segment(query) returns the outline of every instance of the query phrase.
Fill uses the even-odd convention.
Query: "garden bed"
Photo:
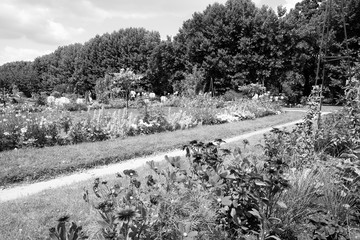
[[[220,99],[214,99],[206,97],[198,97],[194,99],[182,99],[183,103],[180,108],[173,109],[158,103],[146,105],[136,110],[130,110],[126,109],[113,111],[102,109],[90,111],[83,113],[72,113],[55,109],[48,108],[38,112],[31,110],[23,105],[24,109],[20,109],[16,106],[6,108],[0,116],[0,151],[31,147],[39,148],[49,146],[78,144],[84,142],[93,142],[138,135],[158,133],[159,132],[189,129],[201,125],[208,125],[219,124],[256,118],[280,113],[280,107],[276,104],[266,101],[239,100],[230,102],[226,102]]]

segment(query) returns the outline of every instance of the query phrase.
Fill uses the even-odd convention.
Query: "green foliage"
[[[211,212],[203,207],[204,212],[200,212],[198,208],[207,203],[201,202],[192,195],[201,193],[193,186],[183,185],[179,169],[173,166],[171,169],[158,170],[154,162],[147,162],[155,172],[155,176],[149,175],[141,182],[136,171],[131,169],[123,171],[125,178],[118,172],[117,177],[121,179],[121,183],[116,183],[113,187],[109,187],[107,182],[95,179],[93,186],[93,192],[96,197],[93,201],[88,190],[85,190],[83,197],[86,202],[91,203],[96,210],[101,220],[97,221],[98,226],[101,230],[96,233],[94,237],[102,237],[106,239],[185,239],[189,240],[194,239],[200,232],[194,229],[200,229],[204,230],[203,235],[208,231],[208,225],[201,222],[194,224],[202,218],[206,217],[206,213]],[[174,159],[167,158],[170,162]],[[184,203],[186,198],[189,203]]]
[[[357,84],[355,80],[347,86],[348,98],[347,103],[351,111],[344,110],[318,122],[318,126],[314,122],[314,117],[318,115],[319,88],[315,88],[309,102],[311,107],[303,123],[298,125],[291,131],[276,130],[265,138],[265,146],[273,152],[278,160],[284,162],[292,168],[293,178],[289,179],[294,186],[282,198],[288,207],[287,211],[278,215],[285,225],[284,229],[291,229],[295,232],[307,231],[309,239],[348,239],[350,233],[349,226],[358,223],[359,208],[355,206],[359,200],[358,187],[359,168],[357,152],[358,144],[358,137],[354,132],[358,124],[355,120],[351,125],[352,113],[356,113],[357,106],[353,100],[357,95]]]
[[[180,76],[181,75],[178,71],[183,69],[184,64],[179,58],[176,48],[170,39],[165,40],[167,41],[161,41],[152,51],[148,61],[148,68],[146,72],[146,76],[148,79],[150,89],[152,89],[155,94],[160,95],[166,95],[166,93],[171,93],[173,90],[175,82],[178,82],[177,71]]]
[[[274,213],[279,208],[287,208],[283,202],[278,201],[280,196],[289,186],[284,174],[287,167],[285,163],[277,161],[269,151],[262,167],[253,163],[246,157],[242,156],[240,148],[234,151],[233,159],[234,165],[224,166],[224,157],[232,153],[227,149],[218,149],[223,140],[219,139],[212,143],[205,144],[200,142],[194,141],[185,147],[188,157],[191,158],[191,170],[197,177],[201,181],[204,188],[212,193],[219,203],[218,218],[219,223],[223,230],[227,231],[229,239],[249,234],[257,235],[259,239],[267,239],[276,238],[280,230],[277,225],[281,220],[274,217]]]
[[[114,96],[118,97],[120,96],[126,99],[126,105],[128,108],[128,102],[130,97],[129,95],[131,90],[136,90],[140,85],[142,75],[136,74],[130,69],[121,69],[120,72],[116,73],[107,74],[104,79],[98,79],[96,83],[95,90],[96,88],[96,93],[100,101],[98,102],[108,104],[110,99],[115,97]]]
[[[46,101],[47,96],[44,94],[37,94],[33,97],[35,97],[35,104],[38,106],[45,106],[47,103],[47,99]]]
[[[69,217],[70,216],[64,216],[59,219],[56,228],[50,228],[49,231],[49,236],[50,234],[49,240],[79,240],[88,239],[88,238],[84,233],[81,226],[77,226],[76,223],[72,222],[71,221],[70,226],[68,229],[67,226],[66,227]]]
[[[240,92],[244,95],[249,97],[250,98],[254,96],[256,94],[261,95],[259,94],[263,94],[266,90],[266,88],[260,84],[247,84],[249,85],[244,85],[239,87],[238,90]]]
[[[105,75],[105,77],[103,78],[101,78],[96,81],[95,90],[96,96],[99,103],[101,103],[108,104],[111,94],[111,81],[112,77],[109,75]]]
[[[203,90],[204,80],[204,71],[200,69],[200,70],[195,67],[194,66],[191,73],[185,75],[185,79],[177,83],[177,85],[173,86],[174,90],[179,92],[182,95],[188,97],[193,97],[199,94],[199,92]]]
[[[230,90],[226,92],[222,96],[225,101],[234,101],[243,97],[243,95],[242,94],[237,92],[234,90]]]
[[[298,73],[294,72],[289,72],[285,74],[285,79],[283,83],[282,82],[282,87],[283,93],[287,96],[286,99],[286,103],[289,104],[296,104],[301,102],[301,98],[303,95],[304,79],[302,75]]]
[[[73,102],[66,104],[63,105],[64,110],[69,111],[86,111],[88,110],[88,106],[84,103],[80,103]]]
[[[57,91],[53,91],[51,94],[51,96],[55,97],[56,98],[60,98],[61,97],[61,93]]]

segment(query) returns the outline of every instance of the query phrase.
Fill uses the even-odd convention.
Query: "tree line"
[[[194,13],[192,17],[184,22],[176,36],[172,39],[161,40],[159,32],[147,30],[143,28],[128,28],[96,36],[83,44],[78,43],[60,47],[50,54],[38,57],[33,62],[11,62],[0,66],[0,87],[10,92],[14,85],[27,96],[42,92],[54,92],[83,94],[87,91],[94,91],[97,80],[105,78],[107,74],[119,72],[123,69],[129,69],[142,76],[140,87],[160,95],[177,91],[181,93],[191,89],[196,93],[200,91],[206,92],[213,91],[218,95],[231,91],[236,91],[245,84],[260,83],[273,93],[284,93],[292,96],[294,102],[299,101],[301,97],[309,94],[315,81],[321,42],[323,40],[327,50],[327,55],[336,56],[350,56],[350,68],[345,59],[320,64],[321,73],[324,68],[326,75],[325,81],[327,98],[334,99],[341,95],[347,78],[348,70],[358,64],[360,44],[360,0],[349,0],[341,7],[342,0],[332,0],[332,6],[327,10],[330,21],[327,38],[322,38],[326,9],[330,0],[304,0],[296,4],[295,8],[286,13],[286,9],[279,7],[276,11],[266,6],[259,8],[250,0],[229,0],[224,4],[214,3],[201,12]],[[345,43],[342,15],[345,16],[347,39]]]

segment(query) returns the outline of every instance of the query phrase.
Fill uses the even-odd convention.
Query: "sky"
[[[116,31],[122,28],[135,27],[143,27],[148,30],[159,31],[162,39],[166,39],[166,36],[175,36],[185,20],[192,18],[193,12],[202,12],[210,4],[217,2],[225,5],[226,0],[0,0],[0,65],[14,61],[33,61],[36,57],[53,52],[59,47],[75,43],[84,43],[96,35]],[[252,0],[259,7],[266,5],[276,10],[279,5],[285,6],[289,11],[299,0]]]

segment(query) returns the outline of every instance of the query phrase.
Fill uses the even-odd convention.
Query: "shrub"
[[[111,108],[117,109],[121,109],[126,107],[126,100],[122,99],[117,99],[115,100],[111,100],[109,103]],[[134,101],[129,101],[129,106],[132,106],[132,102]],[[136,105],[135,103],[134,105]]]
[[[249,98],[251,98],[256,94],[260,95],[261,94],[265,92],[266,88],[260,84],[256,84],[252,83],[251,84],[240,86],[238,89],[241,94],[248,97]]]
[[[182,101],[184,100],[180,97],[179,96],[171,95],[164,104],[164,106],[173,107],[178,107],[182,106]]]
[[[44,94],[40,94],[40,95],[35,96],[35,105],[40,106],[45,106],[47,104],[46,97],[48,97]]]
[[[64,97],[68,99],[72,102],[76,102],[77,98],[78,100],[78,95],[73,93],[65,93],[67,94],[63,94],[63,98]]]
[[[61,93],[57,91],[53,91],[51,94],[51,96],[55,97],[56,98],[60,98],[61,97]]]
[[[84,103],[80,103],[72,102],[73,103],[68,103],[63,105],[63,108],[68,111],[86,111],[88,110],[88,106]]]
[[[244,97],[244,95],[239,93],[234,90],[228,90],[228,91],[223,94],[225,95],[222,95],[222,98],[226,101],[234,101],[238,99],[240,99]]]

